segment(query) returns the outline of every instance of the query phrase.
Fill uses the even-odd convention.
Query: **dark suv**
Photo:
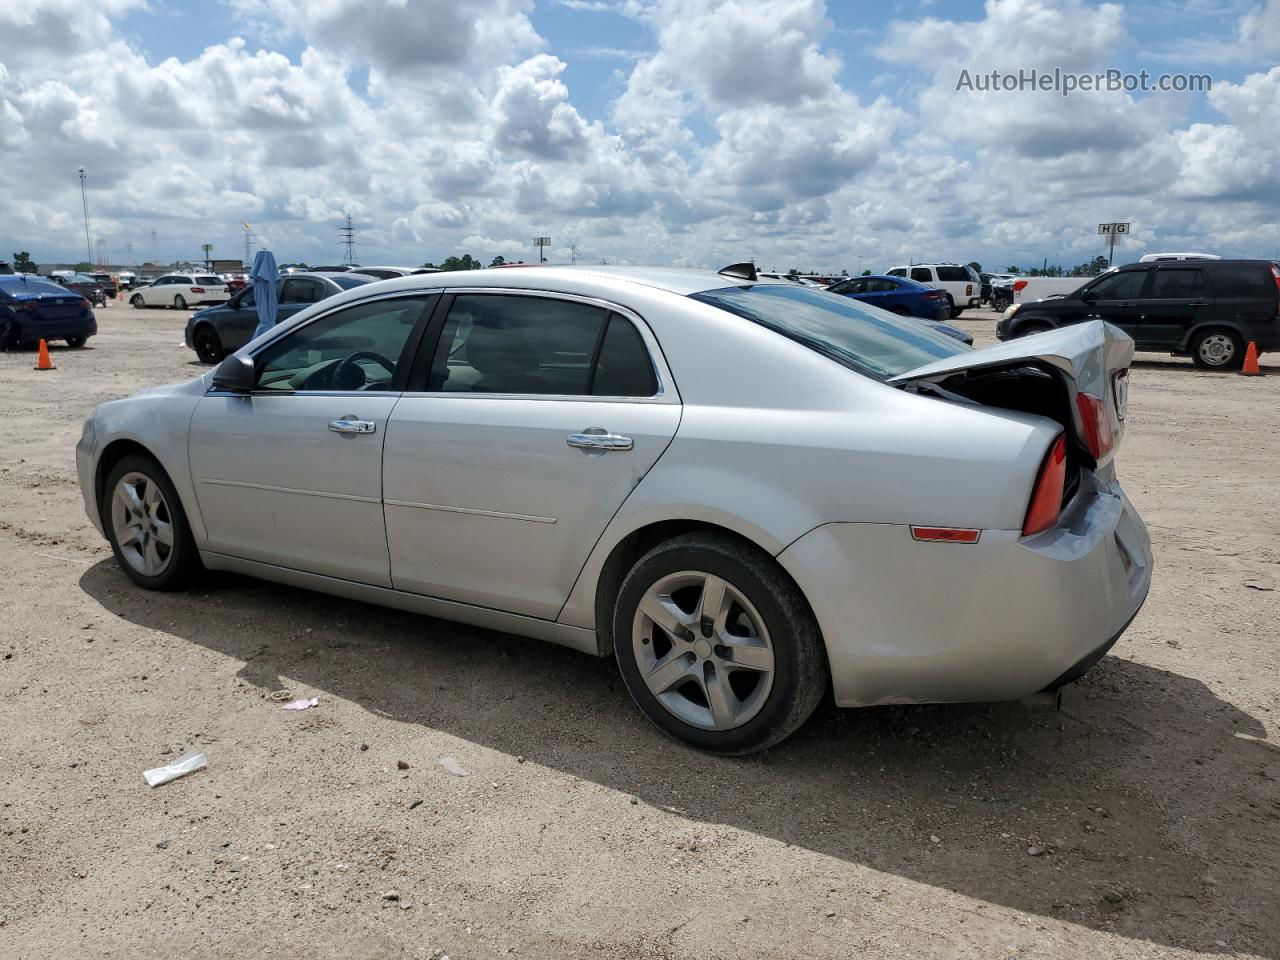
[[[1247,343],[1254,342],[1259,352],[1280,349],[1280,264],[1264,260],[1189,260],[1131,264],[1103,274],[1066,296],[1017,304],[997,325],[997,336],[1002,341],[1100,317],[1132,335],[1139,350],[1167,351],[1175,355],[1190,355],[1198,367],[1209,369],[1238,369],[1242,364]]]

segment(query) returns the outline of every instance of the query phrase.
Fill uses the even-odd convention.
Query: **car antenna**
[[[752,281],[758,281],[758,276],[755,265],[753,262],[742,262],[728,265],[717,272],[721,275]]]

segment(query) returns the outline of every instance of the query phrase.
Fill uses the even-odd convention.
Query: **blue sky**
[[[1080,262],[1096,248],[1096,221],[1131,219],[1133,253],[1164,246],[1251,254],[1279,247],[1280,164],[1271,145],[1280,93],[1280,0],[1204,0],[1108,4],[1077,0],[859,3],[841,0],[441,0],[31,0],[0,10],[0,28],[15,41],[0,56],[0,156],[38,189],[0,202],[21,243],[47,258],[71,256],[84,242],[73,169],[89,168],[94,227],[110,251],[145,248],[156,229],[158,256],[189,256],[203,238],[230,249],[245,219],[288,259],[332,259],[337,223],[350,212],[359,225],[365,260],[420,262],[453,254],[528,256],[527,237],[552,233],[561,260],[572,242],[593,259],[707,264],[746,253],[771,266],[853,267],[916,258]],[[1025,67],[1211,73],[1210,93],[1126,95],[956,94],[958,72]]]

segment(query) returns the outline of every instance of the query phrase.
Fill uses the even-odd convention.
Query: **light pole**
[[[85,233],[86,241],[87,260],[91,265],[93,261],[93,255],[92,244],[90,238],[90,233],[89,216],[87,206],[86,175],[85,169],[82,165],[78,170],[82,196],[82,203],[84,214]]]

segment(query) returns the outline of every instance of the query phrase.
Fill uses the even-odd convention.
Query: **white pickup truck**
[[[981,279],[970,266],[951,263],[899,265],[887,271],[887,275],[909,279],[946,292],[950,303],[951,318],[956,318],[967,308],[979,306]]]

